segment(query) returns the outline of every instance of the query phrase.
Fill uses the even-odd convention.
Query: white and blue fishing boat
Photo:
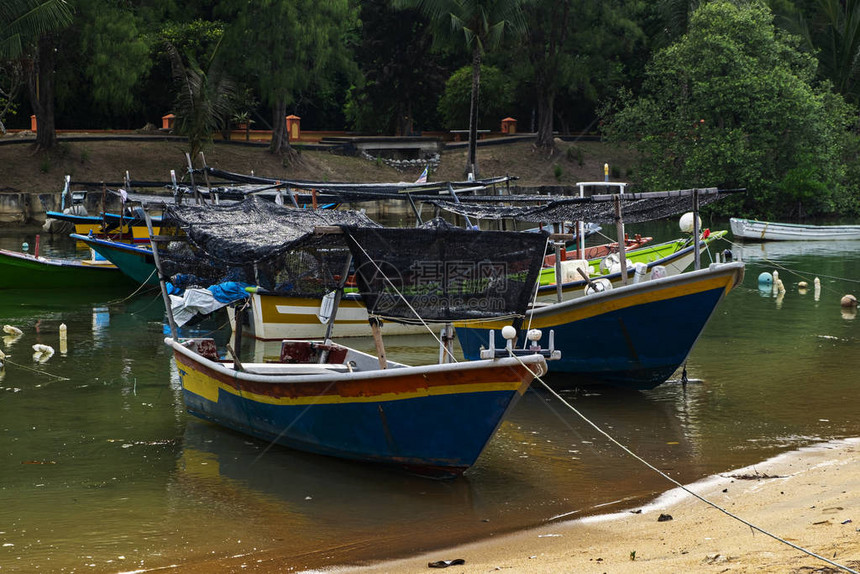
[[[822,241],[845,240],[860,240],[860,225],[817,225],[771,222],[737,218],[730,218],[730,224],[732,232],[738,238],[761,241]]]

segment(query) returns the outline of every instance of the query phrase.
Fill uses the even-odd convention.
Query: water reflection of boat
[[[413,551],[417,540],[425,547],[448,545],[454,531],[479,524],[486,515],[475,503],[468,478],[454,481],[432,481],[379,467],[279,448],[270,448],[269,444],[190,417],[186,422],[174,483],[170,490],[177,506],[207,509],[204,527],[215,540],[241,540],[240,550],[228,553],[246,555],[260,554],[270,560],[269,550],[275,544],[280,556],[288,557],[288,567],[300,570],[344,563],[348,561],[375,559]],[[225,548],[212,545],[212,555],[223,555]],[[446,528],[427,529],[427,524],[447,524]]]
[[[187,419],[173,492],[187,506],[206,509],[214,529],[226,522],[253,546],[259,520],[265,520],[267,534],[296,569],[329,566],[347,561],[390,558],[415,553],[417,539],[422,549],[447,547],[481,536],[544,524],[554,518],[578,517],[632,506],[666,489],[662,479],[603,438],[544,392],[529,391],[519,402],[477,466],[460,481],[429,481],[376,467],[272,447],[268,444],[193,418]],[[692,447],[667,399],[647,393],[628,394],[608,388],[562,393],[583,413],[647,459],[687,477]]]

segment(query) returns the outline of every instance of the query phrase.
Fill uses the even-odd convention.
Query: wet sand
[[[762,530],[758,531],[676,487],[648,505],[620,513],[549,524],[539,528],[399,560],[367,565],[325,570],[331,574],[423,573],[441,571],[452,574],[473,574],[495,572],[559,573],[564,572],[607,573],[750,572],[796,573],[860,571],[860,438],[830,442],[790,452],[751,466],[710,477],[687,487],[693,492]],[[463,559],[464,563],[441,569],[428,568],[430,562]],[[789,543],[832,561],[828,563],[788,544]],[[661,515],[671,516],[671,520],[659,520]],[[762,531],[786,541],[777,540]]]

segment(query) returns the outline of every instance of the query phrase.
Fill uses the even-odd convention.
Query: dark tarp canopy
[[[464,200],[460,203],[438,200],[429,202],[441,209],[461,215],[478,219],[498,220],[511,218],[534,223],[551,223],[565,221],[585,221],[601,224],[610,224],[616,221],[614,198],[618,197],[621,202],[622,219],[627,223],[638,223],[660,219],[684,213],[693,210],[692,199],[694,190],[678,190],[663,192],[627,193],[616,195],[598,195],[582,198],[577,197],[556,200],[544,205],[527,207],[476,205]],[[699,208],[722,198],[735,191],[727,191],[708,188],[697,190]]]
[[[465,230],[437,218],[417,228],[383,228],[359,212],[345,211],[289,209],[252,198],[232,206],[168,206],[163,217],[162,234],[184,233],[188,240],[170,242],[167,249],[159,251],[162,271],[179,287],[203,286],[229,281],[253,284],[280,295],[320,298],[336,289],[351,253],[358,289],[371,315],[402,322],[437,322],[523,315],[533,294],[546,247],[547,233],[536,233]]]
[[[435,219],[418,228],[408,229],[343,227],[355,259],[356,278],[363,299],[371,315],[402,322],[440,322],[523,315],[534,291],[546,247],[547,233],[535,233],[467,230],[453,226],[441,219]]]
[[[323,226],[346,225],[373,227],[379,226],[362,213],[351,211],[292,209],[252,198],[233,205],[167,206],[163,216],[162,233],[182,232],[189,240],[171,242],[166,250],[159,252],[164,273],[180,286],[206,286],[225,281],[238,281],[257,285],[269,291],[292,296],[321,296],[336,287],[338,276],[343,271],[348,251],[341,237],[328,235],[315,235],[315,229]]]

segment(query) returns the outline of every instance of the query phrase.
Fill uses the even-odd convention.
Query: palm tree
[[[174,112],[176,116],[175,125],[175,132],[188,138],[190,156],[194,159],[202,149],[203,145],[211,139],[212,133],[221,127],[235,112],[237,103],[237,90],[234,81],[225,73],[220,61],[217,57],[220,40],[209,60],[205,70],[190,56],[184,61],[175,46],[167,42],[166,49],[171,65],[173,78],[177,94]]]
[[[472,89],[470,107],[469,132],[469,148],[466,168],[466,172],[474,177],[478,175],[476,155],[477,127],[481,63],[485,51],[494,49],[499,45],[507,29],[518,34],[525,30],[525,20],[522,10],[523,0],[395,0],[396,7],[416,7],[436,25],[436,40],[439,45],[462,34],[467,48],[471,49],[472,61]]]
[[[0,5],[0,59],[7,60],[13,60],[18,59],[30,53],[32,46],[40,36],[70,23],[71,19],[71,12],[66,0],[4,0]]]
[[[833,82],[835,90],[854,103],[858,101],[857,77],[860,70],[860,0],[818,0],[815,4],[815,15],[811,24],[810,34],[805,37],[811,40],[812,48],[818,50],[819,70],[821,75]]]
[[[6,60],[23,69],[29,89],[31,104],[36,115],[39,127],[37,134],[37,148],[42,149],[50,149],[56,142],[53,109],[53,77],[55,57],[52,32],[69,24],[72,19],[72,13],[66,0],[3,0],[0,4],[0,60]]]

